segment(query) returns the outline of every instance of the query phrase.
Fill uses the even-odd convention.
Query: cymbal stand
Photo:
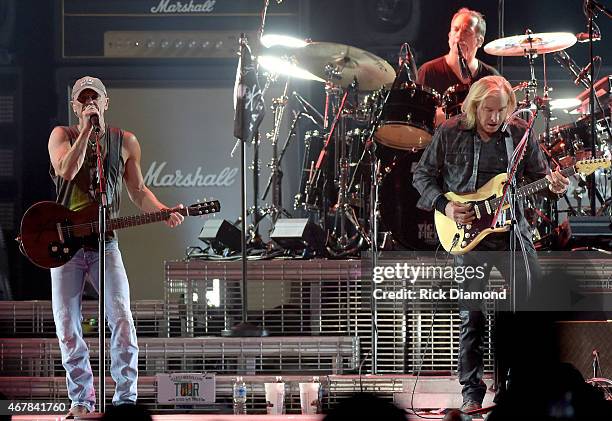
[[[263,216],[259,204],[259,182],[261,163],[259,157],[260,143],[261,145],[260,133],[258,129],[254,134],[252,142],[253,148],[253,159],[249,168],[252,172],[253,186],[253,205],[247,209],[247,215],[252,215],[252,222],[248,227],[248,231],[249,245],[258,248],[263,245],[259,231],[259,224]],[[261,91],[261,96],[264,97],[268,89],[277,79],[278,75],[275,73],[269,72],[271,73],[265,73],[266,79],[265,85]]]
[[[543,92],[543,98],[537,98],[536,104],[543,113],[545,126],[545,144],[550,145],[550,122],[551,118],[550,99],[549,93],[551,89],[548,87],[547,77],[546,54],[542,54],[544,83]],[[555,226],[558,226],[559,222],[558,208],[556,200],[555,201],[550,202],[550,212]],[[548,235],[550,232],[546,232]]]
[[[281,97],[273,99],[272,107],[274,118],[274,125],[273,132],[265,134],[271,142],[272,148],[272,155],[271,160],[268,166],[271,170],[269,181],[261,199],[264,201],[271,188],[272,192],[272,204],[263,210],[263,215],[270,215],[273,225],[277,221],[280,215],[291,216],[288,211],[282,207],[282,178],[283,174],[280,168],[278,149],[278,141],[280,133],[280,128],[283,118],[285,109],[288,102],[288,98],[287,94],[290,82],[289,76],[286,81],[283,93]]]
[[[530,71],[530,79],[527,83],[527,87],[525,89],[525,105],[530,105],[534,101],[537,94],[537,80],[535,75],[535,71],[534,60],[538,57],[537,50],[533,48],[532,42],[533,40],[531,37],[532,32],[529,28],[526,31],[530,45],[530,48],[524,50],[524,55],[528,60]]]
[[[331,247],[333,253],[337,251],[343,254],[348,254],[359,250],[362,239],[370,244],[370,239],[362,225],[359,222],[356,213],[350,204],[348,192],[349,182],[349,160],[347,148],[347,134],[346,119],[343,115],[347,109],[339,110],[339,129],[336,133],[335,142],[338,159],[338,177],[337,181],[338,191],[337,202],[335,206],[334,226],[331,237],[334,241]],[[358,84],[356,80],[347,87],[347,93],[356,93]],[[356,233],[349,238],[347,227],[347,220],[356,229]]]

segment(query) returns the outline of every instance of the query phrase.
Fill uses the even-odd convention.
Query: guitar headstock
[[[591,159],[577,161],[575,165],[576,172],[580,173],[584,175],[590,175],[598,169],[607,169],[611,167],[611,163],[610,159],[606,158],[593,158]]]
[[[200,216],[208,214],[215,213],[220,211],[220,202],[217,200],[212,200],[208,201],[200,202],[190,205],[187,209],[187,215],[192,216]]]

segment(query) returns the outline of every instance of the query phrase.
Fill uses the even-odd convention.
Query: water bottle
[[[235,415],[241,415],[246,414],[246,406],[247,392],[246,385],[242,377],[238,376],[235,380],[233,387],[233,407]]]

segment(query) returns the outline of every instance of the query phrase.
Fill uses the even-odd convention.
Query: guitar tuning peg
[[[209,201],[208,200],[205,196],[203,200],[205,201],[203,202],[205,202]]]
[[[198,199],[197,198],[196,203],[200,203],[200,199]]]

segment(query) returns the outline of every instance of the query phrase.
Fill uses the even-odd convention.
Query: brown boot
[[[65,418],[66,419],[72,419],[80,417],[86,415],[90,412],[85,406],[81,405],[74,405],[69,411]]]

